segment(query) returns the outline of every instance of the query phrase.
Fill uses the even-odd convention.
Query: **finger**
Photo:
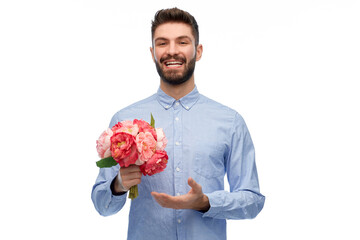
[[[124,167],[120,168],[121,173],[127,173],[136,172],[140,172],[140,167],[136,165],[131,165],[128,167]]]
[[[128,189],[129,189],[133,186],[137,185],[141,183],[141,179],[132,179],[134,180],[125,181],[123,182],[123,186]]]
[[[164,193],[151,192],[151,194],[154,198],[165,201],[171,200],[170,199],[172,196],[169,195]]]
[[[159,193],[155,192],[151,192],[151,194],[156,201],[159,202],[160,198],[159,197]]]
[[[156,201],[162,206],[164,207],[163,203],[164,203],[163,199],[160,194],[160,193],[155,192],[151,192],[151,194]]]
[[[142,175],[140,172],[129,172],[131,173],[127,173],[121,174],[120,172],[123,181],[135,179],[141,179]]]
[[[188,180],[188,185],[194,190],[192,191],[198,192],[202,192],[202,188],[201,185],[196,182],[193,178],[189,177]]]
[[[140,167],[137,165],[130,165],[130,166],[126,168],[129,172],[140,172]]]
[[[170,195],[163,193],[152,192],[151,194],[154,198],[162,207],[178,209],[181,207],[179,199],[178,198],[180,197],[174,197]]]

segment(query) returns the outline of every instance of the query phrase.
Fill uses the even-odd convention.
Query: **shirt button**
[[[178,106],[179,106],[179,102],[176,102],[175,105]]]
[[[178,146],[180,145],[180,142],[178,142],[174,143]]]
[[[176,221],[180,224],[181,223],[181,219],[179,219]]]
[[[174,119],[177,121],[179,121],[179,118],[177,117]]]
[[[182,194],[178,193],[175,195],[179,196]]]
[[[166,110],[167,109],[171,107],[168,105],[165,106]]]
[[[177,172],[180,172],[181,169],[178,167],[176,169]]]
[[[189,107],[188,106],[185,107],[188,111]]]

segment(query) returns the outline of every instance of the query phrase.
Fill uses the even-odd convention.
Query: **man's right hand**
[[[128,167],[121,167],[119,173],[120,173],[114,180],[113,191],[114,189],[115,194],[120,194],[126,192],[133,186],[137,185],[141,183],[141,179],[142,173],[141,175],[140,167],[136,165],[131,165]],[[121,179],[118,178],[122,177],[121,178]]]

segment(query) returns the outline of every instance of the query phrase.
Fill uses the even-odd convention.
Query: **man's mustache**
[[[181,62],[186,63],[186,59],[183,57],[176,55],[167,55],[165,56],[160,59],[160,63],[164,63],[163,62],[168,60],[172,60],[183,61]]]

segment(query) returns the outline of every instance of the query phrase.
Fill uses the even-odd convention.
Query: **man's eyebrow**
[[[156,42],[157,41],[163,40],[161,41],[166,41],[170,39],[163,37],[159,37],[153,40]],[[181,36],[180,36],[175,39],[187,39],[191,40],[191,38],[189,36],[185,35]]]
[[[186,38],[190,40],[192,39],[188,36],[186,35],[184,35],[182,36],[177,37],[177,39],[182,39]]]
[[[165,41],[169,39],[162,37],[157,37],[159,38],[154,39],[154,41],[157,41],[161,40]]]

